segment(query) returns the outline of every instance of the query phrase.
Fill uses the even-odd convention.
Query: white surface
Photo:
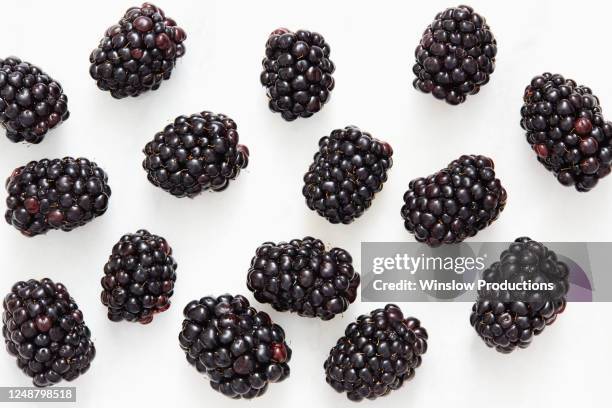
[[[0,135],[0,175],[8,176],[14,167],[42,157],[87,156],[106,169],[113,192],[107,214],[70,234],[56,231],[29,240],[7,225],[0,226],[0,289],[5,294],[16,280],[48,276],[66,284],[82,309],[99,352],[89,373],[76,380],[79,407],[139,406],[224,407],[278,407],[355,406],[324,383],[323,361],[348,322],[377,305],[355,303],[343,317],[325,323],[276,312],[254,302],[285,328],[293,353],[291,378],[271,386],[266,396],[250,403],[232,401],[213,391],[185,360],[177,340],[184,305],[193,298],[226,292],[242,293],[253,299],[243,283],[255,247],[266,240],[285,240],[311,234],[353,253],[358,264],[360,241],[411,240],[399,216],[403,193],[410,179],[436,171],[464,152],[490,155],[509,194],[508,206],[496,223],[478,235],[479,240],[507,241],[524,234],[540,240],[610,241],[612,176],[587,195],[563,187],[534,159],[519,124],[522,92],[532,76],[551,69],[593,87],[606,112],[612,112],[608,49],[610,3],[595,1],[560,1],[470,2],[488,21],[498,41],[497,67],[490,83],[460,107],[453,107],[412,90],[413,51],[426,25],[452,1],[393,2],[287,1],[160,1],[156,2],[188,32],[187,52],[168,81],[157,92],[119,101],[98,90],[88,74],[88,56],[107,27],[138,1],[56,2],[22,0],[2,3],[2,56],[15,55],[37,64],[61,82],[69,98],[70,119],[37,146],[13,144]],[[570,304],[564,315],[528,348],[506,357],[486,348],[468,324],[470,304],[402,304],[405,313],[417,316],[430,333],[430,348],[413,382],[382,400],[362,404],[395,407],[461,407],[604,406],[612,360],[609,304]],[[203,110],[222,112],[235,118],[242,141],[251,151],[250,165],[223,194],[205,194],[195,199],[177,199],[148,183],[141,167],[143,145],[174,116]],[[395,153],[389,180],[366,214],[350,226],[332,225],[306,208],[301,192],[301,179],[323,134],[352,123],[391,143]],[[146,228],[169,239],[179,266],[173,306],[147,326],[109,322],[99,299],[101,271],[113,245],[123,233]],[[330,102],[314,118],[287,123],[267,109],[265,94],[258,81],[267,33],[280,26],[318,30],[331,44],[337,84]],[[17,370],[13,359],[4,352],[0,354],[0,386],[28,386],[31,381]]]

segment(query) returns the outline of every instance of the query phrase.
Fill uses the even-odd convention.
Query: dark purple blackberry
[[[263,395],[266,391],[269,383],[280,382],[286,379],[290,373],[288,364],[291,358],[291,350],[285,341],[285,333],[281,327],[273,323],[267,313],[256,311],[242,295],[232,296],[227,294],[216,298],[206,297],[190,302],[184,309],[185,318],[179,337],[180,346],[185,352],[187,361],[199,371],[207,376],[213,389],[231,398],[244,398],[249,399]]]
[[[114,247],[108,261],[104,267],[104,276],[101,280],[102,287],[101,300],[104,305],[108,307],[108,318],[112,321],[119,321],[124,320],[146,324],[151,322],[155,314],[163,312],[170,307],[170,298],[173,294],[177,264],[172,256],[172,249],[164,238],[150,233],[145,230],[140,230],[133,234],[125,234]]]
[[[87,371],[96,353],[89,329],[83,321],[83,314],[63,284],[54,282],[48,279],[17,282],[3,300],[3,333],[7,351],[17,359],[17,365],[27,376],[32,377],[34,386],[43,387],[58,383],[62,380],[71,381]]]
[[[393,151],[388,143],[377,140],[367,133],[354,126],[348,126],[343,129],[333,130],[330,135],[322,137],[319,142],[319,150],[314,156],[313,161],[304,177],[303,195],[309,208],[325,218],[333,224],[340,223],[349,224],[359,217],[369,208],[376,193],[382,190],[384,183],[387,179],[387,172],[393,165],[392,157]]]
[[[0,58],[0,124],[5,128],[7,138],[13,142],[26,142],[36,144],[41,142],[49,130],[54,128],[70,117],[67,105],[68,98],[63,92],[61,85],[38,67],[13,56],[5,59]]]
[[[413,82],[414,88],[425,93],[431,93],[435,98],[443,100],[452,105],[456,105],[465,101],[467,96],[477,94],[482,86],[488,83],[491,75],[495,68],[495,59],[497,52],[497,44],[493,34],[486,22],[485,18],[474,12],[472,8],[464,5],[450,8],[437,14],[434,21],[427,27],[415,52],[416,62],[412,69],[417,78]]]
[[[413,317],[405,318],[399,307],[390,303],[383,309],[376,309],[369,314],[359,316],[357,320],[347,326],[345,334],[330,351],[329,356],[324,364],[327,382],[338,392],[346,392],[348,400],[359,401],[365,398],[372,400],[386,395],[393,390],[397,390],[407,381],[414,377],[415,369],[421,365],[422,356],[427,350],[428,333],[420,324],[419,320]]]
[[[285,28],[280,28],[272,32],[267,41],[266,46],[265,57],[262,62],[263,70],[260,76],[261,84],[266,87],[269,100],[269,107],[271,111],[280,113],[285,120],[292,121],[299,117],[307,118],[318,112],[329,99],[335,84],[332,74],[336,68],[330,58],[330,46],[325,41],[324,37],[318,33],[305,30],[299,30],[295,33]]]
[[[248,164],[249,151],[247,147],[238,143],[239,139],[236,122],[226,116],[205,111],[201,113],[178,117],[162,131],[157,133],[152,141],[147,144],[143,151],[146,157],[143,162],[143,168],[147,171],[150,182],[177,197],[195,197],[205,190],[222,191],[228,187],[230,180],[234,180]]]
[[[106,212],[111,190],[107,183],[107,175],[97,164],[84,158],[65,157],[60,159],[33,161],[14,170],[5,183],[8,196],[6,200],[7,208],[5,220],[27,236],[33,236],[46,233],[49,229],[60,229],[66,232],[85,224]]]
[[[495,221],[506,206],[507,194],[500,181],[495,177],[494,164],[490,158],[479,155],[464,155],[449,164],[446,168],[427,177],[419,177],[409,182],[409,188],[404,195],[404,203],[401,212],[405,227],[410,232],[415,235],[416,240],[433,247],[443,244],[459,243],[468,237],[472,237]]]
[[[96,80],[98,88],[104,91],[109,91],[114,98],[120,99],[129,96],[137,96],[146,91],[158,89],[163,80],[169,79],[177,59],[182,57],[185,52],[184,42],[186,35],[183,29],[177,26],[173,19],[165,16],[163,10],[150,3],[143,3],[142,7],[132,7],[128,9],[122,19],[116,24],[107,29],[97,48],[93,50],[90,56],[90,76]]]
[[[583,86],[577,86],[576,82],[557,74],[545,73],[532,79],[531,84],[527,86],[524,95],[524,103],[521,109],[521,126],[527,131],[526,138],[537,156],[538,160],[548,170],[554,173],[560,183],[566,186],[574,186],[579,192],[586,192],[592,189],[600,179],[610,174],[612,158],[612,122],[604,120],[598,98],[592,92],[590,88]]]
[[[355,301],[361,276],[353,269],[351,255],[344,249],[336,248],[326,251],[323,241],[310,237],[280,243],[266,242],[256,250],[256,254],[252,259],[247,278],[247,286],[254,294],[256,300],[262,303],[269,303],[277,311],[290,311],[306,317],[318,317],[323,320],[328,320],[347,310],[348,306]]]
[[[536,290],[530,291],[479,291],[478,299],[472,308],[470,322],[486,345],[502,353],[509,353],[518,348],[527,348],[535,335],[539,335],[547,325],[551,325],[564,310],[566,305],[566,297],[569,287],[569,270],[566,264],[558,260],[557,255],[542,244],[527,238],[519,238],[506,250],[500,255],[500,261],[492,264],[483,274],[482,279],[488,283],[519,282],[533,282],[553,285],[553,290],[546,292]]]

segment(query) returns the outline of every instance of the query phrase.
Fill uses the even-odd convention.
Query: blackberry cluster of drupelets
[[[569,270],[567,265],[558,259],[556,253],[548,249],[545,245],[524,237],[516,240],[500,257],[500,261],[492,264],[483,274],[482,279],[489,283],[515,282],[533,282],[541,284],[551,284],[553,288],[549,290],[491,291],[479,290],[479,298],[473,306],[470,321],[477,333],[488,346],[502,353],[509,353],[518,348],[525,348],[529,346],[534,336],[539,334],[556,320],[557,316],[564,311],[566,304],[566,297],[569,287]]]
[[[17,365],[25,374],[31,377],[35,386],[42,387],[55,384],[63,380],[72,381],[88,370],[96,352],[89,329],[84,323],[82,312],[68,292],[65,286],[60,283],[55,283],[49,279],[16,282],[3,302],[3,334],[8,352],[17,359]]]
[[[107,175],[97,164],[84,158],[65,157],[60,159],[33,161],[14,170],[6,182],[7,193],[5,219],[27,237],[46,233],[49,229],[58,229],[68,231],[83,225],[106,212],[111,190],[107,183]]]
[[[242,169],[248,165],[249,152],[247,147],[238,143],[239,139],[236,122],[225,115],[206,111],[188,116],[183,115],[176,118],[173,123],[166,126],[163,131],[157,133],[153,140],[147,143],[143,151],[146,157],[143,162],[143,167],[147,172],[149,181],[154,185],[159,187],[177,197],[194,197],[206,190],[221,191],[227,188],[230,181],[236,178]]]
[[[388,143],[377,140],[368,133],[353,126],[348,126],[343,129],[333,130],[329,136],[322,137],[319,142],[319,150],[314,156],[313,161],[304,177],[303,195],[306,199],[307,206],[332,223],[340,223],[349,224],[362,215],[371,205],[376,193],[380,192],[387,179],[387,171],[391,168],[393,163],[392,159],[393,151]]]
[[[269,242],[265,243],[257,249],[247,276],[247,286],[254,293],[255,299],[262,303],[270,303],[275,310],[297,312],[300,316],[317,317],[323,320],[329,320],[347,310],[348,306],[356,300],[357,290],[360,283],[360,275],[354,271],[351,256],[345,249],[333,248],[327,252],[322,241],[311,237],[278,243]]]
[[[456,105],[465,101],[468,95],[473,95],[479,92],[481,86],[487,84],[495,68],[495,59],[497,52],[497,46],[495,38],[484,18],[474,11],[470,6],[461,6],[449,8],[437,14],[434,20],[426,29],[418,46],[415,51],[416,62],[412,69],[416,77],[413,83],[415,88],[425,93],[431,93],[435,98],[443,100],[452,105]]]
[[[104,275],[100,282],[103,288],[101,295],[101,302],[108,307],[108,318],[113,321],[119,321],[124,320],[146,324],[151,322],[155,314],[163,312],[170,307],[170,299],[173,294],[177,265],[172,255],[172,249],[166,240],[162,237],[152,234],[145,230],[140,230],[133,234],[125,234],[114,247],[108,261],[104,267]]]
[[[285,340],[285,333],[281,327],[273,323],[267,313],[255,310],[244,296],[223,295],[216,298],[206,297],[190,302],[184,309],[185,318],[179,337],[180,346],[184,350],[188,362],[200,372],[207,376],[213,389],[231,398],[242,398],[249,399],[263,395],[271,383],[281,382],[289,376],[290,372],[288,364],[291,358],[291,350]]]
[[[496,178],[493,161],[487,157],[479,155],[465,155],[453,161],[445,168],[427,177],[419,177],[409,182],[409,188],[404,195],[404,203],[401,212],[405,227],[418,241],[434,247],[444,244],[457,243],[475,235],[496,220],[506,206],[507,194],[499,179]]]
[[[521,125],[527,132],[526,137],[528,142],[545,168],[553,173],[562,185],[573,186],[580,192],[586,192],[595,187],[600,179],[610,174],[612,159],[612,122],[605,121],[598,99],[587,86],[578,86],[575,81],[558,74],[545,73],[533,78],[530,84],[526,87],[524,95],[524,104],[521,110]]]
[[[262,62],[263,70],[260,76],[261,84],[267,88],[270,110],[280,113],[285,120],[291,121],[300,117],[307,118],[318,112],[329,99],[335,84],[332,74],[336,68],[330,58],[330,47],[321,34],[305,30],[299,30],[295,33],[281,27],[270,34],[266,44],[265,57]]]
[[[26,142],[36,144],[41,142],[49,130],[56,127],[69,118],[68,99],[59,83],[36,66],[15,57],[9,57],[5,59],[0,58],[0,124],[5,128],[7,138],[13,142]]]
[[[376,309],[369,314],[359,316],[357,320],[347,326],[345,334],[330,351],[329,356],[324,365],[327,381],[337,392],[345,392],[348,399],[354,401],[360,401],[366,398],[372,400],[386,395],[393,390],[397,390],[407,381],[414,377],[415,371],[421,364],[422,356],[427,350],[428,333],[420,324],[419,320],[411,317],[405,318],[401,310],[396,305],[388,304],[382,309]]]
[[[145,3],[140,7],[133,7],[129,8],[119,22],[107,29],[97,48],[93,50],[90,56],[90,75],[96,82],[99,89],[110,92],[113,97],[119,99],[131,96],[137,96],[149,90],[157,90],[163,81],[169,79],[177,60],[184,55],[186,34],[182,28],[178,27],[173,19],[166,16],[163,10],[150,3]]]

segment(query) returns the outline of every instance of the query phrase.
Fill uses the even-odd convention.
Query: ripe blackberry
[[[0,124],[5,128],[7,138],[14,143],[24,141],[35,144],[40,143],[50,129],[54,128],[69,118],[67,103],[68,98],[63,92],[61,85],[35,65],[22,61],[16,57],[9,57],[5,59],[0,58]]]
[[[389,304],[383,309],[376,309],[369,314],[359,316],[357,320],[347,326],[344,337],[339,338],[324,364],[326,380],[337,392],[346,392],[348,400],[359,401],[365,398],[373,400],[401,387],[404,382],[413,378],[417,367],[421,366],[422,356],[426,352],[428,335],[426,330],[420,324],[419,320],[413,317],[405,318],[397,305]]]
[[[233,399],[244,398],[249,399],[263,395],[266,391],[269,383],[281,382],[291,374],[288,364],[291,358],[291,350],[285,341],[285,333],[281,327],[273,323],[267,313],[256,311],[242,295],[233,296],[225,294],[216,298],[206,297],[190,302],[184,309],[185,318],[179,337],[180,346],[185,352],[187,361],[199,371],[207,376],[213,389]]]
[[[96,352],[89,329],[83,321],[83,314],[63,284],[54,282],[49,279],[33,280],[25,282],[21,281],[14,284],[10,293],[5,296],[3,303],[3,333],[7,351],[17,359],[17,365],[27,376],[32,377],[34,386],[42,387],[51,385],[63,380],[72,381],[88,370]]]
[[[416,62],[412,69],[417,78],[413,82],[414,88],[425,93],[431,93],[435,98],[443,100],[452,105],[456,105],[465,101],[467,96],[477,94],[482,86],[488,83],[491,75],[495,68],[495,57],[497,53],[497,44],[493,34],[486,22],[485,18],[476,13],[468,6],[463,5],[450,8],[437,14],[434,21],[427,27],[415,51]]]
[[[256,300],[262,303],[270,303],[275,310],[297,312],[300,316],[311,317],[318,317],[323,320],[330,320],[336,315],[345,312],[349,305],[355,301],[361,276],[353,270],[351,254],[344,249],[336,248],[326,251],[323,242],[310,236],[281,243],[266,242],[256,250],[256,254],[252,259],[247,278],[247,286],[254,294]]]
[[[170,307],[170,298],[173,294],[177,264],[171,255],[172,249],[164,238],[150,233],[145,230],[140,230],[133,234],[125,234],[114,247],[108,261],[104,267],[104,276],[101,280],[102,287],[101,300],[104,305],[108,307],[108,318],[112,321],[119,321],[124,320],[146,324],[151,322],[155,314],[163,312]]]
[[[516,349],[528,347],[534,336],[539,334],[556,320],[557,316],[564,311],[566,304],[566,297],[569,287],[569,270],[566,264],[558,260],[557,255],[542,244],[527,238],[519,238],[506,250],[500,255],[500,261],[493,264],[483,274],[483,279],[490,283],[515,282],[532,282],[553,285],[553,290],[546,292],[537,290],[529,291],[479,291],[478,299],[472,308],[470,322],[486,345],[502,353],[510,353]]]
[[[318,112],[329,99],[335,84],[332,74],[336,68],[330,58],[330,46],[325,41],[324,37],[318,33],[305,30],[299,30],[295,33],[285,28],[280,28],[272,32],[267,41],[266,46],[265,57],[262,62],[263,70],[260,76],[261,84],[267,88],[267,95],[269,99],[269,107],[271,111],[280,113],[285,120],[292,121],[299,117],[307,118]]]
[[[226,116],[205,111],[201,113],[178,117],[162,131],[157,133],[152,141],[147,144],[143,151],[146,157],[143,162],[143,167],[147,172],[149,182],[178,197],[195,197],[205,190],[220,191],[226,189],[230,181],[235,179],[243,168],[247,167],[249,152],[247,147],[238,143],[239,139],[236,122]]]
[[[377,140],[367,133],[354,126],[348,126],[343,129],[333,130],[330,135],[322,137],[319,142],[319,150],[314,156],[313,161],[304,177],[303,195],[309,208],[325,218],[333,224],[340,223],[349,224],[362,215],[365,210],[369,208],[376,193],[382,190],[384,183],[387,179],[387,172],[393,165],[392,157],[393,151],[388,143]]]
[[[445,168],[430,176],[416,178],[409,183],[409,188],[405,193],[401,213],[406,229],[415,235],[416,240],[433,247],[443,244],[459,243],[468,237],[472,237],[495,221],[506,206],[507,194],[499,179],[495,178],[494,163],[490,158],[479,155],[464,155],[453,161]]]
[[[545,73],[532,79],[531,84],[527,86],[524,95],[524,104],[521,109],[521,126],[527,131],[526,138],[537,156],[538,160],[548,170],[554,173],[560,183],[566,186],[575,186],[576,190],[584,193],[597,185],[598,180],[610,174],[612,158],[612,122],[604,120],[598,98],[592,92],[590,88],[583,86],[577,86],[576,82],[557,74]]]
[[[116,24],[107,29],[97,48],[93,50],[90,56],[90,76],[96,80],[98,88],[104,91],[109,91],[114,98],[120,99],[129,96],[137,96],[149,90],[157,90],[163,81],[169,79],[177,59],[184,55],[186,34],[182,28],[178,27],[173,19],[166,16],[163,10],[150,3],[143,3],[141,7],[132,7],[128,9],[122,19]]]
[[[68,231],[83,225],[106,212],[111,190],[107,183],[107,175],[97,164],[84,158],[65,157],[60,159],[33,161],[14,170],[5,183],[8,196],[6,200],[7,208],[5,220],[27,236],[33,236],[46,233],[49,229],[58,229]]]

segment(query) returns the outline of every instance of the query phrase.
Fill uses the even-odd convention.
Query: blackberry
[[[6,200],[7,208],[5,220],[27,236],[33,236],[46,233],[49,229],[58,229],[69,231],[77,227],[84,225],[96,217],[103,215],[106,211],[111,190],[107,183],[107,175],[97,164],[84,158],[65,157],[60,159],[33,161],[14,170],[5,183],[8,196]]]
[[[27,376],[32,377],[34,386],[43,387],[58,383],[62,380],[72,381],[88,370],[96,352],[89,329],[84,322],[82,313],[64,285],[46,278],[39,281],[33,279],[26,282],[21,281],[14,284],[10,293],[5,296],[3,303],[3,333],[7,351],[17,359],[17,365]]]
[[[270,303],[275,310],[297,312],[300,316],[311,317],[318,317],[323,320],[330,320],[336,315],[345,312],[349,305],[355,301],[361,276],[353,270],[351,254],[344,249],[336,248],[326,251],[323,242],[310,236],[281,243],[266,242],[256,250],[256,254],[252,259],[247,278],[247,286],[254,294],[256,300],[262,303]]]
[[[299,30],[295,33],[285,28],[281,28],[272,32],[267,41],[266,46],[265,57],[262,62],[263,70],[260,76],[261,84],[267,88],[267,95],[269,99],[269,107],[271,111],[280,113],[285,120],[292,121],[299,117],[307,118],[318,112],[329,99],[335,84],[332,74],[336,68],[330,58],[330,47],[321,34],[305,30]]]
[[[135,97],[149,90],[157,90],[163,81],[169,79],[177,60],[184,55],[186,34],[182,28],[178,27],[173,19],[166,16],[163,10],[150,3],[143,3],[141,7],[130,7],[120,21],[107,29],[97,48],[90,53],[90,75],[96,82],[99,89],[110,92],[113,97],[119,99],[129,96]]]
[[[521,109],[521,127],[527,131],[526,139],[536,154],[538,160],[548,170],[553,173],[562,185],[573,186],[580,192],[586,192],[595,187],[599,180],[611,173],[612,151],[612,122],[604,120],[598,99],[588,87],[577,85],[575,81],[558,74],[545,73],[532,79],[531,84],[527,86],[524,95],[524,103]]]
[[[146,157],[143,162],[143,168],[148,172],[148,181],[177,197],[195,197],[205,190],[222,191],[228,187],[230,180],[234,180],[243,168],[247,167],[249,152],[247,147],[238,143],[239,139],[236,122],[225,115],[206,111],[188,116],[179,116],[162,131],[157,133],[152,141],[148,142],[143,151]]]
[[[60,84],[36,66],[12,56],[5,59],[0,58],[0,124],[5,128],[7,138],[14,143],[24,141],[35,144],[40,143],[48,131],[56,127],[69,118],[69,113],[67,103],[68,99]]]
[[[359,316],[357,320],[347,326],[345,334],[330,351],[329,356],[324,364],[327,382],[338,392],[346,392],[348,400],[359,401],[365,398],[373,400],[401,387],[404,382],[413,378],[417,367],[421,366],[422,356],[426,352],[428,335],[426,329],[421,326],[419,320],[413,317],[405,318],[399,307],[389,303],[384,309],[376,309],[369,314]]]
[[[172,249],[164,238],[150,233],[145,230],[140,230],[133,234],[125,234],[114,247],[108,261],[104,267],[104,276],[101,280],[102,287],[101,300],[104,305],[108,307],[108,318],[112,321],[119,321],[124,320],[146,324],[151,322],[155,314],[163,312],[170,307],[170,298],[173,294],[177,264],[171,255]]]
[[[393,151],[388,143],[377,140],[367,133],[354,126],[348,126],[343,129],[333,130],[329,136],[322,137],[319,142],[319,150],[314,156],[313,161],[304,177],[303,195],[309,208],[325,218],[333,224],[340,223],[349,224],[359,217],[370,207],[376,193],[382,190],[384,183],[387,179],[387,172],[393,165],[392,157]]]
[[[557,255],[542,244],[527,238],[518,238],[500,257],[500,261],[493,264],[483,274],[483,279],[489,283],[515,282],[532,282],[552,285],[553,289],[549,294],[539,290],[528,291],[479,291],[478,299],[472,308],[470,323],[486,345],[502,353],[509,353],[518,348],[527,348],[535,335],[539,335],[547,325],[551,325],[564,310],[566,305],[566,297],[569,287],[569,270],[566,264],[558,260]]]
[[[495,221],[506,206],[507,194],[499,179],[495,178],[494,163],[490,158],[479,155],[464,155],[453,161],[445,168],[430,176],[416,178],[409,183],[409,188],[404,195],[404,204],[400,210],[406,229],[414,235],[417,241],[435,247],[444,244],[458,243],[469,237],[472,237]]]
[[[213,389],[233,399],[244,398],[249,399],[263,395],[266,391],[269,383],[280,382],[286,379],[290,373],[288,364],[291,358],[291,350],[285,341],[285,333],[281,327],[273,323],[267,313],[256,311],[242,295],[232,296],[227,294],[217,297],[206,297],[190,302],[184,309],[185,318],[179,337],[180,346],[185,352],[187,361],[199,371],[207,376]]]
[[[495,68],[495,59],[497,52],[497,44],[494,36],[486,22],[485,18],[474,12],[473,8],[463,5],[456,7],[449,8],[437,14],[434,20],[426,29],[415,51],[416,62],[412,69],[417,78],[413,82],[414,88],[425,93],[431,93],[435,98],[443,100],[452,105],[456,105],[464,102],[467,96],[477,94],[482,86],[488,83],[491,75]]]

